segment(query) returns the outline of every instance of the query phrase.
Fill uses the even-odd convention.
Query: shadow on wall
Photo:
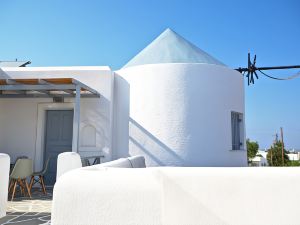
[[[156,166],[184,166],[184,161],[181,156],[180,156],[173,150],[156,137],[142,126],[138,123],[132,118],[130,116],[129,121],[129,139],[130,153],[140,152],[140,156],[141,155],[145,156],[147,165]]]
[[[126,157],[136,155],[142,155],[145,157],[147,166],[172,166],[184,166],[184,160],[174,150],[169,147],[150,132],[137,122],[134,117],[130,117],[130,85],[126,79],[115,73],[114,104],[114,125],[114,148],[115,150],[113,158]],[[132,115],[135,112],[131,112]]]

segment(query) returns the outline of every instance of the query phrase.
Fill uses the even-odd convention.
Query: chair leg
[[[20,181],[22,187],[22,191],[25,198],[26,196],[26,189],[24,181],[24,180],[25,179],[21,180]]]
[[[12,189],[14,183],[12,179],[11,178],[9,186],[8,193],[10,193]]]
[[[41,175],[40,177],[39,175],[41,183],[44,194],[47,195],[47,194],[44,182],[44,176]]]
[[[34,180],[34,176],[31,176],[30,184],[29,187],[31,191],[32,189],[32,188]]]
[[[23,190],[23,194],[25,198],[26,196],[26,190],[25,190],[27,182],[26,179],[22,179],[21,182]],[[29,196],[29,195],[28,194],[28,196]]]
[[[17,182],[17,180],[12,181],[14,182],[12,195],[11,200],[12,202],[15,194],[15,193]]]
[[[25,197],[24,184],[21,182],[23,181],[19,178],[17,181],[17,182],[19,185],[19,187],[22,195],[23,194]]]
[[[32,198],[31,195],[31,193],[27,182],[24,178],[24,180],[27,190],[29,197]]]

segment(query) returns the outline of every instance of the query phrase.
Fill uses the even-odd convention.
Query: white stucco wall
[[[24,155],[34,159],[35,155],[36,125],[37,127],[37,105],[38,101],[45,102],[49,102],[49,100],[45,100],[41,99],[38,100],[34,99],[0,99],[2,106],[0,110],[0,116],[3,122],[0,128],[2,136],[0,147],[0,151],[6,153],[10,155],[12,161],[14,162],[17,157]]]
[[[24,68],[1,68],[0,75],[1,79],[18,78],[74,78],[96,90],[100,93],[101,97],[88,99],[83,97],[81,100],[81,108],[79,148],[80,155],[99,155],[103,148],[106,147],[103,153],[105,156],[104,161],[111,160],[112,111],[113,109],[112,100],[113,74],[108,67],[26,67]],[[0,151],[10,155],[13,162],[17,156],[26,155],[31,158],[35,159],[35,169],[42,168],[43,145],[42,141],[39,137],[44,136],[44,121],[38,120],[45,115],[45,110],[52,109],[68,109],[73,108],[74,99],[70,98],[65,98],[65,103],[53,103],[51,98],[45,99],[38,98],[32,99],[22,98],[14,99],[0,99]],[[94,130],[95,134],[95,141],[86,141],[81,138],[83,130]],[[89,126],[93,129],[84,129]]]
[[[0,189],[0,218],[6,215],[6,211],[8,195],[9,174],[10,163],[10,159],[8,155],[0,152],[0,184],[1,182]]]
[[[3,137],[3,132],[1,128],[2,126],[3,128],[3,122],[4,122],[2,117],[1,116],[0,114],[0,143],[2,143]],[[2,109],[3,105],[2,101],[0,101],[0,109]]]
[[[117,71],[115,77],[115,132],[114,147],[117,151],[116,156],[120,157],[139,154],[145,156],[147,166],[169,165],[176,166],[247,166],[246,150],[232,151],[231,126],[231,111],[239,112],[244,114],[244,95],[243,78],[239,73],[226,67],[206,64],[172,64],[155,64],[131,67]]]

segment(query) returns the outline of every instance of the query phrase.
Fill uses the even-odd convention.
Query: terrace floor
[[[52,198],[52,188],[47,188],[47,195],[43,194],[40,189],[32,189],[32,200],[28,197],[23,197],[18,192],[13,201],[8,201],[7,214],[6,216],[0,219],[0,225],[43,225],[50,225],[50,221]]]

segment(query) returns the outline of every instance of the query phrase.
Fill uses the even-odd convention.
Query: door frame
[[[35,171],[42,170],[44,162],[45,143],[46,123],[46,111],[51,110],[73,110],[74,112],[74,103],[38,103],[37,118],[36,140],[35,150],[34,165],[34,169]]]

